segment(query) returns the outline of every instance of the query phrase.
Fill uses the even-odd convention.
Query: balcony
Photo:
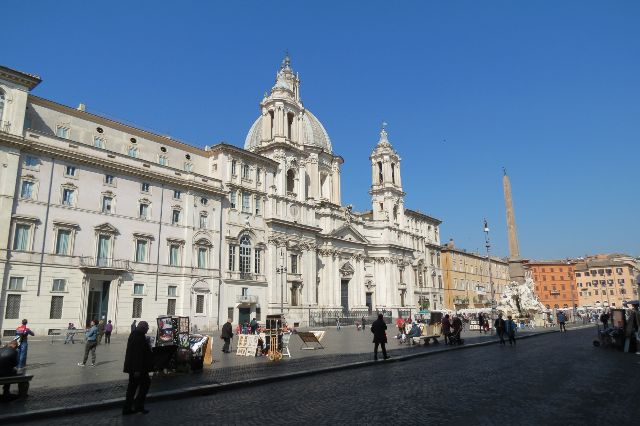
[[[235,298],[237,303],[252,304],[257,304],[258,302],[258,296],[254,295],[239,295]]]
[[[226,271],[226,278],[231,280],[254,281],[265,281],[266,279],[264,275],[235,271]]]
[[[80,268],[90,270],[108,270],[122,272],[130,271],[131,269],[128,260],[106,258],[80,257]]]
[[[560,295],[560,291],[556,290],[552,290],[550,293],[550,294],[555,296]]]

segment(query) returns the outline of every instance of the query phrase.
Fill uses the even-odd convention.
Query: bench
[[[412,343],[414,344],[418,344],[418,345],[422,342],[424,342],[424,345],[428,345],[430,340],[432,340],[434,344],[438,344],[439,343],[437,339],[441,336],[439,335],[422,335],[424,336],[414,337],[412,339]]]
[[[30,383],[29,383],[32,379],[34,375],[16,375],[14,376],[8,376],[0,377],[0,385],[5,385],[18,384],[18,391],[19,389],[18,395],[21,399],[27,396]]]

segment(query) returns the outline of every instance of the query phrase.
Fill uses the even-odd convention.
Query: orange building
[[[629,256],[614,254],[610,255],[599,255],[588,257],[577,262],[575,266],[575,273],[577,285],[579,292],[579,306],[601,308],[607,307],[618,308],[622,307],[624,302],[638,298],[638,289],[637,285],[640,273],[637,260]]]
[[[575,265],[574,261],[560,260],[529,261],[524,265],[530,271],[535,284],[535,291],[539,301],[549,309],[558,308],[573,308],[578,306],[579,300],[576,290],[576,284],[574,271]]]

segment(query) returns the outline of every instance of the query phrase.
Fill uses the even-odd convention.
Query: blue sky
[[[370,172],[368,157],[377,140],[381,121],[387,121],[390,140],[403,159],[401,166],[407,206],[442,219],[442,240],[454,239],[458,247],[483,250],[482,218],[489,219],[494,253],[507,255],[506,229],[501,179],[503,165],[511,177],[522,256],[533,258],[558,258],[613,251],[639,255],[638,159],[640,142],[640,1],[476,1],[256,2],[137,1],[96,3],[83,1],[15,3],[11,8],[12,19],[3,20],[5,35],[0,64],[40,75],[44,81],[33,93],[72,106],[84,101],[90,111],[102,113],[202,146],[223,140],[240,146],[257,114],[261,95],[271,87],[284,51],[289,49],[294,70],[300,73],[302,101],[325,124],[336,152],[345,158],[342,176],[344,204],[351,203],[359,210],[369,209]]]

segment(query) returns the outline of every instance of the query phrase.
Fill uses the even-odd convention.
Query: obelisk
[[[505,201],[509,251],[509,270],[511,281],[524,282],[525,276],[522,259],[520,257],[519,246],[513,204],[510,181],[505,169],[503,167],[503,186]]]

